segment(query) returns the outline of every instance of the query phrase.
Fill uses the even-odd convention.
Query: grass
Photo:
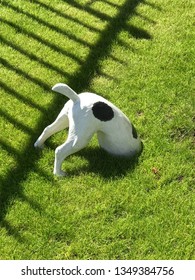
[[[195,259],[195,233],[194,222],[195,208],[193,172],[194,164],[194,54],[193,1],[179,0],[170,1],[154,0],[109,0],[105,1],[77,0],[56,0],[10,1],[0,1],[0,54],[0,111],[1,115],[0,164],[0,259]],[[87,148],[67,159],[63,164],[69,176],[61,179],[53,177],[52,173],[54,157],[54,149],[66,139],[67,131],[59,133],[51,138],[42,152],[38,152],[33,148],[33,144],[45,126],[52,122],[67,99],[49,90],[56,82],[65,82],[79,92],[87,90],[99,93],[114,103],[126,113],[135,125],[144,143],[144,149],[138,161],[119,160],[108,155],[99,149],[95,136]]]

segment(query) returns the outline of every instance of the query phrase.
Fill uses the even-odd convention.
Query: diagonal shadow
[[[62,55],[70,57],[72,59],[78,63],[80,63],[81,65],[82,62],[78,57],[73,54],[69,53],[59,46],[45,39],[44,39],[40,36],[30,31],[25,28],[24,28],[19,25],[1,17],[0,20],[2,23],[6,24],[12,28],[14,28],[16,31],[25,35],[32,38],[38,42],[43,43],[41,44],[45,45],[51,49],[62,54]],[[68,75],[68,73],[65,74]]]
[[[6,120],[17,128],[30,135],[33,135],[34,133],[33,129],[27,126],[21,122],[18,121],[12,116],[8,113],[4,111],[0,108],[0,116],[6,119]]]
[[[90,52],[85,62],[77,73],[74,79],[70,79],[69,84],[74,87],[75,90],[79,92],[83,89],[89,87],[90,82],[95,72],[99,74],[101,67],[99,62],[108,57],[110,52],[111,48],[113,42],[117,41],[117,36],[122,30],[126,29],[133,36],[140,39],[151,39],[151,35],[146,31],[142,29],[138,28],[129,27],[126,23],[129,18],[133,15],[138,4],[142,2],[142,0],[126,0],[119,10],[118,14],[108,22],[107,28],[102,31],[101,36],[94,46],[92,47]],[[94,10],[87,5],[84,9],[90,13],[94,13]],[[76,7],[81,8],[79,4],[73,0],[71,3]],[[70,2],[67,0],[62,0],[65,2]]]
[[[135,38],[144,39],[150,39],[151,37],[148,32],[142,29],[136,28],[133,30],[127,26],[126,22],[135,12],[136,8],[143,0],[126,0],[122,6],[118,8],[118,12],[115,17],[112,18],[100,12],[94,10],[88,5],[84,7],[73,0],[72,1],[64,0],[62,1],[79,9],[83,9],[90,14],[94,15],[108,21],[107,27],[102,31],[99,40],[94,45],[90,46],[90,52],[84,63],[80,67],[76,73],[73,76],[69,77],[68,84],[73,87],[76,91],[80,92],[86,88],[88,88],[93,77],[94,77],[94,73],[101,72],[101,68],[100,61],[108,57],[109,56],[112,44],[116,41],[118,35],[123,29],[127,29]],[[31,170],[36,170],[36,164],[39,158],[39,154],[34,151],[33,144],[35,140],[34,134],[29,129],[28,131],[31,135],[31,136],[23,150],[23,152],[18,154],[16,151],[5,142],[1,141],[2,147],[9,153],[16,155],[17,166],[12,170],[8,171],[6,175],[1,178],[0,199],[0,224],[3,226],[7,225],[9,233],[14,232],[7,223],[5,219],[7,208],[11,202],[13,200],[17,197],[24,198],[22,184]],[[39,79],[33,77],[21,70],[11,65],[8,61],[1,57],[0,61],[4,66],[29,80],[31,82],[37,84],[44,89],[49,90],[50,86],[46,84]],[[58,112],[61,107],[62,99],[58,94],[56,96],[48,109],[50,111]],[[54,47],[56,51],[57,48],[33,33],[30,33],[31,36],[42,43]],[[28,31],[23,29],[19,26],[9,22],[8,20],[3,21],[16,29],[16,27],[25,34],[29,35]],[[35,131],[42,130],[42,125],[47,116],[42,117],[44,118],[38,120]],[[2,87],[10,92],[10,94],[14,94],[13,90],[10,90],[5,84],[1,84]],[[101,169],[99,164],[97,172],[101,173],[102,167]],[[91,158],[91,152],[88,152],[87,158]],[[40,207],[31,201],[30,200],[29,203],[36,206]],[[20,127],[25,129],[25,127],[18,123]],[[62,31],[55,28],[55,30],[60,32]],[[93,165],[93,169],[95,172],[95,165]],[[40,22],[40,24],[45,24],[45,22]],[[22,101],[22,97],[18,96]],[[102,177],[106,174],[102,173]],[[17,235],[15,231],[13,235]],[[9,116],[6,116],[12,121]],[[109,176],[114,175],[110,173]],[[35,2],[40,2],[36,0]]]
[[[33,60],[37,62],[45,67],[54,71],[66,77],[70,77],[69,74],[62,69],[56,66],[55,66],[49,62],[43,60],[33,53],[29,51],[28,51],[21,47],[13,43],[9,40],[1,35],[0,34],[0,39],[1,43],[2,43],[21,53],[21,54],[25,56],[31,60]]]
[[[0,64],[1,64],[6,68],[14,72],[28,80],[33,83],[38,85],[39,86],[43,89],[46,90],[50,90],[50,88],[48,84],[44,82],[40,79],[32,76],[21,69],[17,67],[12,65],[9,61],[5,59],[0,57]]]
[[[110,6],[117,8],[121,8],[120,7],[118,4],[114,3],[110,2],[112,1],[105,0],[101,0],[101,2],[103,2],[109,5]],[[86,5],[90,6],[91,5],[95,2],[97,1],[95,0],[89,0],[87,4]]]
[[[22,102],[28,104],[28,106],[29,106],[38,110],[42,112],[43,113],[47,113],[47,110],[43,107],[36,103],[31,100],[31,99],[24,96],[20,93],[10,87],[6,84],[4,82],[0,81],[0,88],[2,88],[6,93],[7,94],[11,95],[11,96],[15,97]]]
[[[9,3],[2,1],[1,4],[13,10],[18,13],[26,16],[35,21],[39,23],[39,24],[51,29],[51,30],[55,31],[60,34],[61,34],[71,40],[80,44],[81,45],[88,46],[86,47],[91,47],[91,45],[89,44],[84,40],[77,37],[73,34],[68,33],[67,31],[61,28],[60,28],[53,24],[49,23],[49,21],[44,20],[30,13],[23,10],[18,7],[15,6],[10,3]]]
[[[51,12],[56,14],[61,17],[67,19],[80,25],[94,32],[100,32],[101,30],[96,27],[92,26],[81,21],[69,15],[68,15],[64,12],[51,6],[47,5],[47,4],[37,0],[33,0],[33,2],[46,9],[47,10],[51,11]]]

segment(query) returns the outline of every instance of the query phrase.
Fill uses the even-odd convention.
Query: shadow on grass
[[[18,92],[14,89],[10,87],[4,82],[0,81],[0,88],[2,88],[6,93],[7,94],[14,98],[18,99],[19,101],[28,105],[28,106],[38,110],[41,112],[45,113],[45,115],[47,111],[46,110],[43,106],[41,106],[38,104],[32,101],[31,99],[24,96],[20,93]]]
[[[13,10],[17,13],[22,14],[28,17],[34,21],[39,23],[41,25],[49,28],[58,33],[63,35],[63,36],[67,37],[74,42],[76,42],[82,45],[89,47],[91,47],[91,45],[86,42],[86,41],[75,36],[74,33],[71,33],[71,34],[64,29],[60,28],[55,25],[50,23],[51,22],[47,20],[49,19],[44,20],[39,17],[38,17],[31,13],[25,11],[16,6],[6,2],[6,3],[2,1],[2,4],[9,8]],[[18,27],[18,29],[21,29],[21,27]],[[23,29],[22,27],[23,31],[25,31],[24,27]],[[37,3],[39,3],[38,0]],[[34,34],[33,32],[32,34]],[[27,32],[28,34],[28,31]]]
[[[80,175],[82,173],[93,173],[104,178],[106,180],[111,180],[109,179],[115,180],[119,179],[125,176],[127,173],[132,172],[138,163],[138,156],[136,156],[132,158],[116,157],[109,154],[100,148],[91,148],[89,147],[77,153],[77,156],[85,159],[88,161],[87,165],[83,166],[84,167],[77,166],[75,165],[72,170],[67,170],[67,175],[68,177]]]
[[[67,56],[79,63],[82,63],[82,61],[76,56],[66,51],[65,50],[54,43],[51,42],[45,39],[44,39],[40,36],[35,33],[34,33],[23,27],[17,24],[12,22],[12,21],[5,19],[1,17],[0,19],[2,23],[3,23],[12,28],[17,32],[23,34],[28,37],[31,38],[45,46],[46,46],[55,51],[60,53],[65,56]],[[69,74],[67,72],[65,76]],[[69,75],[68,78],[70,77]]]
[[[59,74],[63,75],[65,77],[70,77],[69,74],[62,69],[56,66],[55,66],[49,62],[47,62],[40,58],[38,56],[31,52],[26,50],[20,46],[17,45],[12,42],[6,38],[1,35],[0,36],[0,41],[4,44],[13,49],[17,51],[31,60],[35,61],[47,68],[52,70]]]
[[[70,80],[70,85],[78,92],[85,88],[88,88],[91,81],[95,74],[101,74],[101,69],[100,62],[105,58],[109,57],[112,45],[112,44],[118,40],[117,37],[122,30],[126,30],[132,36],[137,39],[152,39],[151,35],[146,31],[140,28],[135,27],[127,25],[127,20],[133,15],[136,8],[138,4],[142,2],[141,0],[127,0],[118,10],[118,14],[114,17],[109,19],[107,26],[101,33],[101,35],[96,43],[91,49],[89,54],[85,62],[82,66],[77,74],[74,79]],[[104,18],[101,13],[97,12],[93,9],[88,6],[83,8],[88,12],[97,16],[104,21]],[[70,4],[81,9],[81,5],[73,0]],[[70,2],[67,0],[62,0],[65,2]]]
[[[117,41],[120,44],[124,44],[117,37],[122,30],[126,30],[132,36],[136,39],[152,39],[151,35],[145,30],[131,25],[127,25],[127,21],[136,13],[136,8],[140,3],[147,2],[140,0],[126,0],[122,6],[117,5],[117,13],[113,18],[91,7],[90,2],[86,5],[82,5],[73,0],[63,0],[61,1],[79,10],[83,10],[90,15],[107,22],[105,29],[100,32],[96,27],[85,24],[63,12],[56,10],[52,1],[51,4],[44,4],[40,1],[36,0],[33,2],[50,12],[58,14],[63,17],[87,28],[94,32],[99,32],[100,34],[99,38],[95,44],[89,45],[82,39],[78,38],[73,34],[68,33],[65,29],[49,23],[48,19],[42,19],[25,10],[25,7],[22,9],[13,4],[1,1],[0,5],[26,17],[27,17],[43,26],[68,37],[71,41],[91,48],[88,55],[83,64],[80,58],[66,51],[55,43],[51,42],[32,32],[16,23],[2,17],[2,23],[27,37],[37,41],[43,46],[47,46],[53,50],[71,58],[81,66],[72,76],[59,67],[53,66],[51,63],[39,58],[31,51],[15,45],[6,38],[2,37],[3,39],[2,43],[34,61],[52,70],[64,75],[68,79],[67,83],[77,91],[80,92],[89,87],[92,80],[95,74],[101,75],[101,61],[106,58],[110,57],[114,59],[110,54],[112,44]],[[17,233],[6,220],[6,215],[7,209],[14,199],[18,197],[26,200],[30,206],[39,210],[42,208],[36,202],[26,198],[23,193],[23,183],[31,171],[36,169],[36,163],[41,155],[34,150],[33,144],[37,137],[44,127],[48,119],[48,115],[44,114],[43,118],[38,121],[34,134],[25,124],[15,122],[21,129],[26,129],[30,136],[29,140],[21,153],[19,153],[4,140],[0,141],[1,148],[14,157],[17,163],[14,169],[11,169],[1,176],[0,199],[0,224],[8,230],[6,231],[21,240]],[[100,174],[105,178],[117,178],[124,175],[135,167],[136,161],[132,162],[111,157],[99,149],[88,149],[88,148],[78,153],[89,161],[89,165],[83,169],[83,172],[94,172]],[[46,91],[50,90],[51,85],[49,85],[40,79],[32,76],[15,65],[12,65],[6,58],[0,57],[0,64],[5,68],[21,76],[42,89]],[[2,80],[0,86],[11,96],[41,111],[45,111],[42,107],[36,104],[13,89]],[[64,99],[57,94],[52,103],[48,109],[48,111],[56,115],[61,109]],[[15,120],[2,110],[4,118],[13,123]],[[106,3],[112,5],[111,0],[107,0]],[[75,172],[74,169],[70,175],[74,176]],[[44,172],[40,172],[40,176],[44,176]]]

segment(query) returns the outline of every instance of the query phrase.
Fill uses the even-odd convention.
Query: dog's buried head
[[[78,94],[71,89],[68,85],[60,83],[56,85],[51,89],[66,96],[70,99],[65,105],[56,119],[51,125],[47,126],[34,144],[35,147],[42,147],[47,138],[48,138],[55,133],[69,127],[69,133],[66,142],[57,148],[55,152],[54,175],[64,176],[66,174],[61,169],[62,163],[66,157],[82,149],[87,145],[94,134],[97,133],[99,144],[106,151],[114,155],[131,157],[139,153],[142,148],[142,144],[135,128],[123,112],[110,102],[100,96],[93,93],[86,92],[84,93]]]

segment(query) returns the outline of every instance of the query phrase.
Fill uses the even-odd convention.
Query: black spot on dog
[[[138,137],[137,131],[136,130],[134,126],[133,125],[132,123],[132,133],[134,138],[137,139]]]
[[[105,122],[111,120],[114,116],[114,112],[112,108],[110,106],[103,102],[97,102],[93,105],[92,109],[94,116],[98,119]]]

